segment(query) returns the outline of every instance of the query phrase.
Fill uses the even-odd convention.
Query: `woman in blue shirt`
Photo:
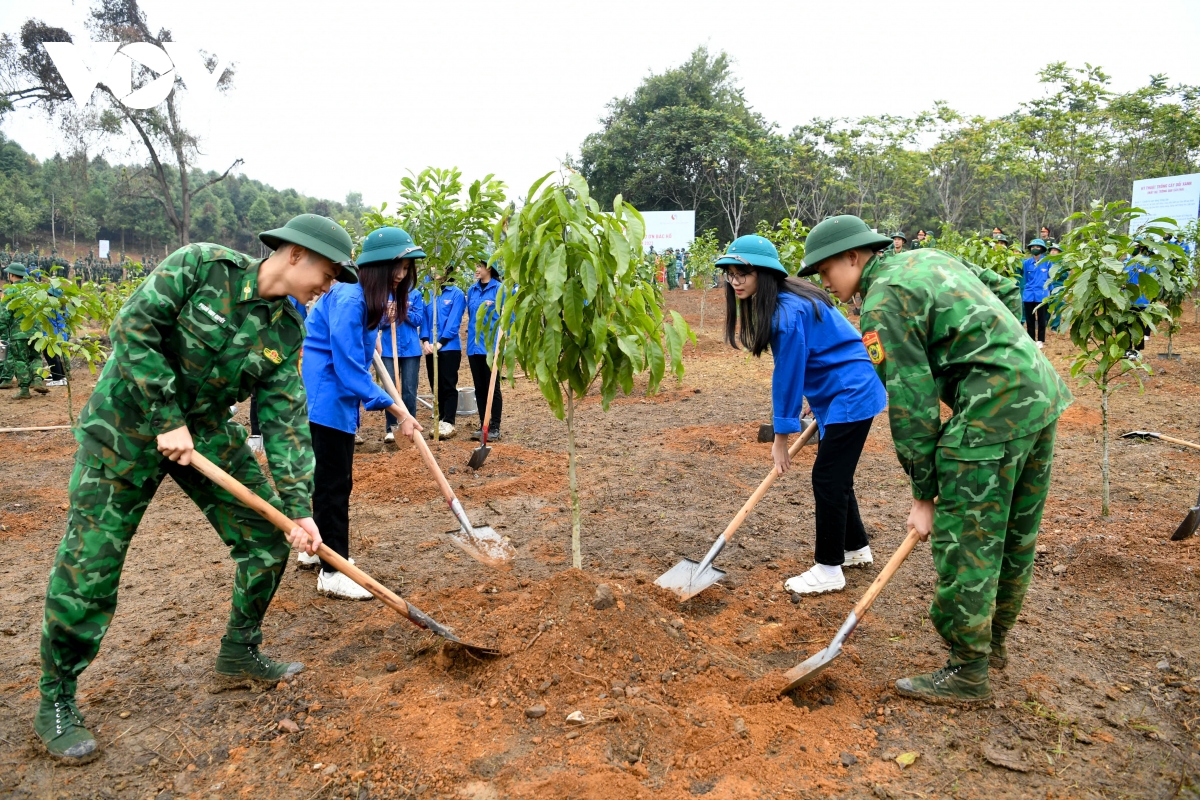
[[[406,315],[395,326],[389,321],[380,331],[383,359],[390,368],[394,363],[399,373],[399,389],[403,403],[410,415],[415,416],[420,357],[422,353],[420,331],[424,318],[425,303],[420,291],[414,288],[409,290]],[[384,442],[394,442],[393,428],[398,420],[387,410]],[[396,349],[392,347],[393,326],[395,330]],[[398,318],[392,309],[389,313],[389,319]],[[394,307],[394,298],[388,301],[390,310]]]
[[[1047,250],[1045,242],[1041,239],[1035,239],[1030,242],[1028,249],[1032,256],[1023,261],[1022,294],[1025,321],[1028,333],[1035,341],[1039,350],[1044,348],[1046,327],[1049,317],[1049,311],[1046,301],[1049,296],[1050,268],[1051,262],[1044,257]]]
[[[488,393],[492,377],[488,362],[490,354],[487,346],[488,336],[494,334],[498,317],[496,307],[499,303],[501,275],[496,267],[491,266],[485,261],[479,261],[476,266],[475,273],[477,280],[468,290],[466,297],[466,311],[468,323],[467,340],[467,352],[480,420],[480,429],[472,434],[472,439],[481,439]],[[491,415],[488,425],[488,441],[499,440],[503,404],[500,383],[495,388]],[[483,306],[487,307],[483,327],[477,324],[478,311]]]
[[[819,425],[820,443],[812,472],[816,522],[816,563],[811,569],[786,581],[785,586],[791,593],[812,594],[844,589],[843,565],[870,564],[873,560],[854,492],[853,477],[874,417],[886,408],[887,398],[857,331],[833,305],[826,292],[813,283],[789,276],[773,244],[759,235],[738,237],[715,265],[726,271],[726,340],[736,349],[745,348],[758,357],[769,348],[773,357],[772,395],[775,439],[771,452],[780,475],[789,469],[788,435],[800,432],[805,397]]]
[[[306,334],[301,369],[308,400],[309,420],[315,458],[313,514],[326,545],[345,558],[349,558],[349,504],[359,403],[369,411],[388,409],[400,420],[402,434],[411,438],[421,430],[415,419],[371,379],[368,369],[374,355],[378,330],[387,320],[390,296],[404,299],[395,310],[397,317],[404,317],[414,269],[413,259],[426,256],[406,232],[397,228],[382,228],[367,235],[358,261],[359,283],[337,283],[314,304],[306,320]],[[371,595],[323,560],[317,586],[319,593],[347,599],[369,599]]]
[[[465,295],[453,282],[453,269],[449,268],[437,282],[441,289],[436,299],[426,304],[423,324],[420,334],[422,351],[426,354],[426,366],[431,388],[437,394],[439,415],[438,432],[439,438],[451,438],[454,434],[458,399],[457,382],[461,359],[460,329],[466,306]],[[436,353],[438,367],[437,382],[435,386],[433,360]],[[435,312],[436,316],[436,337],[434,336]]]

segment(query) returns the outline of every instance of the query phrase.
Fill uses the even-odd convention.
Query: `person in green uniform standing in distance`
[[[236,566],[231,609],[215,666],[218,682],[249,679],[273,683],[297,673],[302,664],[273,661],[260,651],[262,619],[278,586],[292,544],[312,554],[321,543],[311,504],[314,461],[304,388],[298,367],[305,329],[289,297],[305,304],[327,291],[334,280],[357,282],[351,239],[341,226],[325,217],[305,213],[258,238],[275,252],[262,261],[211,243],[190,244],[170,254],[125,302],[110,330],[113,350],[73,431],[79,444],[70,483],[67,527],[50,574],[41,642],[41,700],[33,727],[52,757],[80,764],[98,754],[97,740],[87,729],[75,700],[77,678],[96,655],[115,611],[118,585],[127,548],[147,507],[167,474],[200,507],[229,549]],[[286,536],[189,466],[194,451],[204,455],[298,523]],[[255,396],[274,490],[247,445],[247,431],[229,419],[229,407]]]
[[[30,388],[44,395],[49,392],[39,371],[41,359],[31,343],[35,330],[21,330],[21,320],[7,308],[4,301],[0,301],[0,334],[4,335],[8,347],[5,362],[0,368],[0,388],[10,388],[13,380],[17,382],[19,392],[14,399],[31,399]],[[4,269],[9,285],[19,283],[29,279],[25,266],[17,262]]]
[[[1006,636],[1015,623],[1032,576],[1036,540],[1049,485],[1057,419],[1072,401],[1071,393],[1019,323],[1020,293],[1015,282],[940,251],[925,249],[883,256],[877,252],[890,243],[857,217],[845,215],[821,221],[807,237],[804,275],[819,274],[823,285],[845,303],[859,290],[864,296],[861,323],[864,346],[888,392],[890,424],[897,455],[911,482],[913,500],[907,524],[930,542],[938,580],[930,612],[931,622],[951,647],[948,665],[932,673],[903,678],[895,683],[899,694],[932,702],[972,703],[990,700],[989,666],[1003,670],[1007,663]],[[951,408],[952,416],[943,424],[940,415],[941,401]]]

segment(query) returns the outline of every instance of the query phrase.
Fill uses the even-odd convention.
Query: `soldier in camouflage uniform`
[[[951,648],[948,665],[934,673],[900,679],[895,686],[901,694],[934,702],[980,702],[991,698],[988,667],[1006,667],[1006,635],[1015,623],[1031,579],[1036,539],[1049,485],[1056,421],[1071,401],[1071,393],[1019,323],[1020,293],[1013,281],[935,249],[924,249],[886,256],[877,253],[889,243],[852,215],[823,220],[808,236],[803,275],[819,273],[825,287],[846,302],[860,289],[864,296],[861,323],[864,345],[888,391],[890,424],[897,455],[911,482],[913,501],[907,525],[930,539],[938,579],[930,619]],[[949,406],[953,414],[944,424],[940,417],[940,401]]]
[[[30,388],[44,395],[49,391],[40,373],[41,358],[30,341],[34,334],[33,330],[21,330],[20,319],[0,300],[0,333],[6,341],[8,347],[5,361],[0,366],[0,388],[11,388],[15,379],[19,392],[15,399],[31,399]],[[25,266],[19,263],[9,265],[4,271],[10,285],[29,279]]]
[[[303,665],[274,662],[259,651],[261,622],[282,575],[291,543],[313,553],[321,540],[311,516],[313,457],[304,390],[298,368],[304,326],[288,296],[307,303],[328,289],[333,279],[356,282],[350,235],[330,219],[305,213],[259,238],[276,252],[262,261],[213,244],[191,244],[175,252],[130,296],[110,330],[114,349],[74,430],[79,446],[69,486],[70,508],[66,529],[48,583],[41,647],[41,703],[33,726],[53,757],[79,764],[97,755],[97,741],[85,727],[74,699],[78,676],[94,658],[114,614],[121,569],[133,533],[162,480],[169,474],[203,511],[229,549],[236,566],[231,611],[216,663],[216,675],[273,682],[295,675]],[[199,473],[187,468],[195,448],[298,523],[286,537]],[[248,447],[246,430],[229,419],[229,406],[255,396],[275,490],[271,488]]]

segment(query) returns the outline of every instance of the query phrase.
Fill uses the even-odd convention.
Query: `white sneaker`
[[[393,431],[389,430],[386,433],[383,441],[386,443],[394,443],[395,437]]]
[[[843,566],[848,566],[867,565],[873,563],[873,557],[869,545],[859,550],[844,551],[844,561]]]
[[[308,570],[315,568],[320,562],[319,556],[315,554],[310,555],[302,550],[299,550],[297,556],[298,568]]]
[[[817,564],[803,574],[790,578],[785,583],[785,589],[796,594],[818,594],[826,592],[839,591],[845,588],[845,579],[839,566],[832,568]],[[837,569],[836,573],[829,573],[830,569]]]
[[[364,444],[365,440],[357,432],[355,435],[355,444],[358,445]]]
[[[317,591],[326,596],[343,599],[356,600],[367,600],[372,599],[372,595],[345,575],[339,572],[327,573],[322,569],[318,574]]]
[[[1044,349],[1044,342],[1040,341],[1037,341],[1036,344],[1037,348],[1040,350]]]
[[[439,438],[446,439],[452,438],[455,434],[456,430],[454,426],[442,420],[438,425]]]
[[[252,435],[247,438],[247,443],[252,452],[256,453],[260,453],[264,452],[262,435]]]
[[[50,387],[65,386],[68,382],[64,379],[57,380],[50,380],[45,382],[45,386]]]

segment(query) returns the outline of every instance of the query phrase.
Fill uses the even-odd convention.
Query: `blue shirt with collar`
[[[488,302],[492,304],[485,316],[486,333],[492,331],[498,318],[496,307],[499,303],[500,293],[500,281],[493,278],[484,286],[477,281],[468,290],[466,297],[466,310],[468,323],[467,336],[467,355],[489,355],[487,348],[485,331],[477,329],[477,311],[483,304]]]
[[[1031,256],[1023,261],[1022,290],[1022,301],[1027,302],[1041,302],[1049,296],[1048,284],[1050,279],[1050,261],[1044,256]]]
[[[359,403],[369,412],[384,409],[394,404],[389,395],[372,380],[367,367],[373,360],[375,342],[379,329],[368,329],[366,324],[367,308],[361,284],[335,283],[331,290],[316,301],[306,320],[306,332],[301,369],[308,400],[309,421],[348,433],[353,433],[357,430]]]
[[[816,307],[808,299],[781,290],[773,322],[770,348],[775,363],[772,379],[773,422],[775,434],[792,434],[802,430],[801,413],[806,396],[823,437],[826,424],[862,421],[874,417],[887,407],[887,394],[873,367],[859,333],[837,309],[819,302]]]
[[[419,337],[424,341],[432,341],[433,309],[436,302],[438,318],[438,328],[437,337],[442,346],[443,351],[461,351],[460,332],[461,325],[466,308],[465,294],[454,284],[447,284],[436,301],[425,304],[424,318]]]
[[[421,355],[420,342],[420,331],[424,321],[425,303],[421,292],[415,288],[409,291],[406,318],[400,321],[396,329],[397,357],[412,357]],[[392,346],[391,324],[381,327],[382,355],[387,358],[393,357]]]

